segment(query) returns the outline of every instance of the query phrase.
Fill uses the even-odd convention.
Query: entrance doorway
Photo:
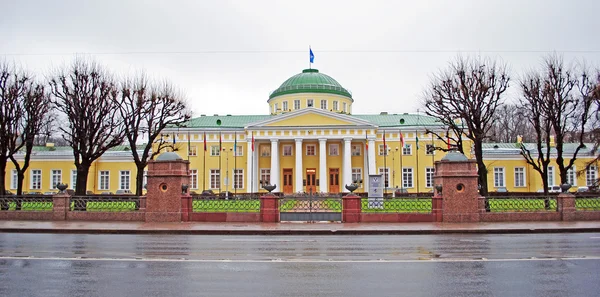
[[[339,168],[330,168],[329,171],[329,192],[332,193],[339,193],[340,189],[339,188]]]
[[[306,192],[309,193],[315,193],[316,191],[316,169],[314,168],[307,168],[306,171]]]
[[[282,189],[284,194],[289,194],[293,193],[293,178],[292,174],[293,170],[290,168],[286,168],[284,169],[283,170],[283,189]]]

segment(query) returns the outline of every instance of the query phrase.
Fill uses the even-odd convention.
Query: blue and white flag
[[[314,63],[314,55],[311,48],[309,46],[309,51],[310,63]]]

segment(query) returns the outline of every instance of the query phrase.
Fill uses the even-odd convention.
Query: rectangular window
[[[405,144],[403,148],[402,149],[402,155],[412,155],[412,145],[410,144]]]
[[[525,187],[525,168],[523,167],[517,167],[515,168],[514,169],[514,186],[517,187]]]
[[[555,185],[554,172],[554,167],[552,166],[548,166],[548,173],[547,178],[548,182],[548,186],[553,186]]]
[[[122,190],[129,190],[130,188],[130,171],[120,171],[120,178],[119,189]]]
[[[56,189],[57,189],[57,184],[62,183],[62,170],[51,170],[51,183],[49,189],[53,190]]]
[[[234,169],[234,175],[233,188],[236,189],[240,189],[244,188],[244,182],[243,184],[244,177],[244,173],[243,169]]]
[[[264,168],[260,169],[260,181],[261,185],[270,185],[270,169],[269,169]]]
[[[30,188],[33,190],[37,190],[41,189],[41,184],[42,174],[41,170],[32,170],[31,173]]]
[[[198,173],[197,169],[191,169],[190,172],[190,188],[193,189],[198,189]]]
[[[76,189],[77,175],[77,170],[71,170],[71,186],[70,188],[74,190]]]
[[[387,148],[388,150],[388,145],[386,144],[384,149],[384,145],[382,144],[380,145],[379,146],[379,155],[382,156],[388,155],[388,153]]]
[[[300,109],[300,100],[294,100],[294,109],[296,110]]]
[[[235,150],[234,155],[239,157],[242,156],[243,156],[243,150],[242,146],[239,146],[239,145],[235,147]]]
[[[110,182],[109,184],[110,175],[109,171],[100,171],[99,176],[99,190],[109,190],[109,188]]]
[[[505,187],[505,183],[504,168],[500,167],[494,167],[494,187]]]
[[[338,110],[338,101],[333,101],[333,110],[336,111]]]
[[[312,107],[314,106],[313,99],[307,99],[307,107]]]
[[[435,153],[434,146],[433,144],[426,144],[426,155],[433,155]]]
[[[190,146],[189,149],[188,155],[191,156],[197,156],[197,147],[195,146]]]
[[[221,188],[220,187],[220,170],[218,169],[211,169],[210,172],[210,188],[215,189]]]
[[[329,147],[329,155],[332,156],[338,156],[339,154],[339,145],[337,144],[330,144]]]
[[[597,167],[593,165],[591,165],[586,168],[586,186],[592,186],[596,184],[597,180]]]
[[[283,145],[283,156],[292,156],[292,145]]]
[[[261,145],[260,148],[260,156],[263,157],[269,157],[270,155],[270,149],[271,149],[269,145]]]
[[[346,113],[347,113],[347,103],[345,102],[343,102],[342,106],[343,104],[343,112]]]
[[[275,103],[274,106],[274,113],[275,113],[280,110],[279,109],[278,103]]]
[[[361,145],[355,144],[356,145],[352,145],[351,150],[351,155],[354,156],[360,156],[361,154]]]
[[[212,146],[210,147],[211,149],[211,156],[219,156],[220,154],[220,150],[219,146]]]
[[[289,102],[285,101],[281,104],[283,105],[283,110],[284,112],[288,111],[288,103]]]
[[[327,100],[321,100],[320,103],[320,108],[326,110],[327,108]]]
[[[352,182],[354,183],[361,184],[362,182],[362,168],[352,168]]]
[[[403,168],[402,170],[402,174],[403,188],[413,188],[413,168]]]
[[[383,175],[384,176],[385,184],[384,183],[385,188],[388,188],[389,186],[389,168],[379,168],[379,174]]]
[[[17,170],[13,169],[12,171],[11,169],[11,174],[10,189],[17,189],[18,178],[18,174]]]
[[[316,154],[316,146],[314,145],[306,145],[306,155],[309,156],[315,156]]]
[[[433,181],[435,170],[433,167],[426,167],[425,173],[426,181],[426,188],[432,188],[433,186]]]
[[[567,171],[567,183],[571,185],[572,186],[576,186],[577,184],[576,176],[575,174],[576,170],[575,166],[573,166],[568,170]]]

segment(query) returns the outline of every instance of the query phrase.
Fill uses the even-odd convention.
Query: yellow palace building
[[[443,147],[445,142],[433,138],[426,130],[432,130],[443,136],[447,129],[432,117],[416,114],[394,114],[383,112],[379,114],[354,114],[352,105],[354,101],[351,92],[331,77],[314,69],[306,69],[286,80],[270,94],[267,100],[269,111],[266,115],[202,115],[185,123],[185,128],[171,128],[164,130],[162,135],[175,144],[175,150],[190,163],[190,189],[198,193],[207,190],[236,193],[263,192],[262,184],[275,184],[275,192],[291,193],[302,192],[347,192],[344,185],[359,184],[358,192],[368,192],[368,175],[381,174],[387,178],[387,191],[430,192],[433,188],[434,162],[441,159],[445,152],[427,150],[429,146]],[[484,153],[488,171],[489,191],[501,190],[531,192],[541,189],[542,185],[538,175],[524,160],[515,144],[486,144]],[[52,192],[57,181],[74,185],[74,166],[70,148],[38,147],[24,181],[24,192]],[[123,147],[112,149],[94,163],[90,170],[88,189],[95,193],[134,189],[135,169],[130,151]],[[597,166],[592,166],[584,175],[573,174],[574,185],[584,186],[597,178]],[[585,168],[585,164],[594,158],[589,148],[576,163],[576,168]],[[14,191],[16,176],[10,163],[7,169],[7,184]],[[551,185],[559,184],[558,167],[554,166]],[[470,150],[471,142],[465,141],[465,150],[469,158],[474,157]]]

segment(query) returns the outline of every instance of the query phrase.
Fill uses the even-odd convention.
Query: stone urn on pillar
[[[436,191],[434,198],[441,199],[438,203],[433,203],[441,207],[441,221],[446,222],[479,222],[479,203],[480,197],[478,189],[478,176],[475,160],[469,160],[464,154],[457,152],[450,152],[440,160],[435,162],[435,166],[434,183]]]
[[[189,170],[189,161],[183,160],[176,152],[166,152],[159,155],[156,159],[148,163],[146,207],[145,222],[178,222],[186,217],[182,215],[182,211],[189,211],[187,204],[191,204],[188,201],[187,185],[190,179]]]

